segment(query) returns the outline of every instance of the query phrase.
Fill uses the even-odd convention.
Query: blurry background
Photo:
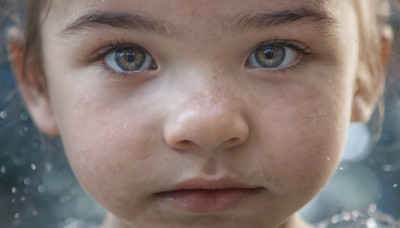
[[[100,221],[105,212],[89,198],[77,183],[67,162],[59,139],[50,140],[45,136],[41,135],[34,126],[24,107],[18,94],[6,58],[4,36],[0,36],[0,190],[0,228],[14,227],[25,228],[31,227],[46,228],[56,228],[79,219],[96,222]],[[349,141],[340,166],[330,182],[320,194],[303,209],[302,213],[312,223],[332,216],[344,208],[364,209],[370,207],[375,207],[379,210],[392,216],[396,219],[400,219],[400,99],[398,95],[400,91],[400,76],[395,68],[398,58],[394,57],[388,74],[396,76],[388,80],[388,91],[386,95],[386,101],[385,120],[383,125],[382,134],[378,142],[374,143],[375,132],[370,133],[371,126],[360,124],[352,124],[349,137]],[[0,12],[0,20],[5,16],[7,12]],[[393,19],[392,22],[399,28],[398,21]],[[8,26],[0,26],[3,30],[2,35]],[[400,46],[399,40],[396,40],[396,47]],[[0,4],[4,4],[4,0],[0,0]]]

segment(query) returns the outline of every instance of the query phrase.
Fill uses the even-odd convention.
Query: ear
[[[354,122],[368,122],[378,103],[383,95],[385,72],[390,52],[390,50],[393,38],[393,29],[388,25],[383,25],[380,32],[381,35],[380,40],[380,52],[377,58],[372,60],[364,58],[364,60],[360,60],[357,72],[357,76],[355,85],[351,121]]]
[[[8,33],[8,47],[9,59],[12,64],[12,68],[22,96],[34,122],[40,130],[51,137],[57,136],[59,134],[55,118],[45,84],[44,76],[39,73],[32,62],[25,62],[25,49],[22,36],[22,31],[17,28],[11,28]]]

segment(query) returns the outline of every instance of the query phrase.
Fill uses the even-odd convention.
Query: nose
[[[233,102],[226,102],[225,104],[191,105],[181,109],[172,116],[166,124],[164,128],[164,135],[166,142],[173,148],[182,151],[198,148],[203,151],[212,151],[224,149],[225,150],[238,146],[246,142],[249,135],[249,126],[245,118],[241,115],[239,111],[229,107]],[[196,104],[196,102],[191,102],[191,104]]]

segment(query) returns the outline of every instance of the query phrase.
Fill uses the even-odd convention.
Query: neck
[[[98,228],[129,228],[129,227],[125,225],[118,219],[115,216],[108,212],[103,222]]]
[[[303,219],[298,213],[297,213],[290,217],[288,221],[279,227],[280,228],[313,228],[310,224]]]

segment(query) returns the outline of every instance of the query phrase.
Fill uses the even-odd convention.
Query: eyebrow
[[[239,17],[230,19],[231,23],[227,23],[226,29],[231,33],[242,33],[251,30],[262,30],[277,26],[290,25],[309,25],[317,29],[324,29],[332,27],[338,24],[334,17],[327,12],[319,9],[311,8],[297,8],[299,9],[285,10],[275,12],[267,13],[269,12],[258,11]]]
[[[154,33],[161,36],[168,36],[172,37],[177,35],[175,28],[171,25],[154,19],[136,14],[116,12],[111,12],[94,11],[86,13],[85,15],[79,17],[65,28],[62,32],[62,34],[71,34],[78,33],[81,31],[89,29],[100,29],[105,27],[123,29],[132,29],[137,30],[143,32],[147,32]]]
[[[252,30],[265,30],[272,27],[292,24],[301,25],[310,25],[318,29],[328,27],[335,24],[336,20],[327,13],[321,10],[309,8],[297,8],[299,9],[285,10],[274,12],[265,12],[261,10],[243,15],[238,17],[231,17],[221,23],[222,30],[231,34],[243,33]],[[153,33],[160,36],[175,37],[179,35],[178,29],[166,22],[149,17],[131,13],[99,11],[93,11],[79,17],[65,28],[61,34],[73,34],[90,29],[101,29],[106,27],[124,29],[131,29],[143,32]]]

